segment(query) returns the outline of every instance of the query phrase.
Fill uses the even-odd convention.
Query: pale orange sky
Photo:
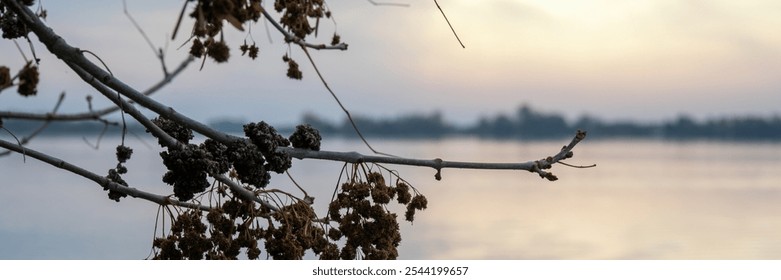
[[[397,1],[411,4],[409,8],[377,7],[361,1],[329,1],[337,25],[327,20],[321,23],[320,37],[311,41],[329,42],[334,28],[350,46],[350,50],[312,52],[329,83],[353,113],[383,117],[405,113],[441,111],[448,120],[465,123],[500,112],[511,113],[523,102],[545,111],[562,113],[572,119],[586,112],[606,119],[663,120],[685,113],[696,117],[781,114],[781,37],[776,30],[781,24],[781,2],[760,0],[744,1],[628,1],[606,0],[570,1],[444,1],[439,1],[467,48],[461,49],[432,1]],[[226,35],[233,50],[230,64],[216,64],[208,59],[202,72],[194,66],[159,95],[162,101],[197,118],[207,120],[223,116],[285,124],[296,122],[305,111],[336,120],[343,117],[338,107],[321,85],[300,50],[293,48],[290,55],[301,63],[305,81],[289,81],[284,75],[285,68],[280,58],[288,49],[276,32],[269,44],[263,24],[253,24],[251,34],[261,48],[261,57],[256,62],[239,56],[238,46],[246,34],[227,29]],[[148,46],[122,13],[121,2],[85,1],[77,3],[92,8],[87,18],[76,3],[44,2],[49,12],[48,22],[73,45],[97,52],[118,76],[142,90],[161,77],[160,68]],[[60,63],[44,56],[40,98],[26,99],[10,94],[0,94],[0,109],[20,109],[49,110],[60,90],[69,92],[64,109],[72,111],[83,110],[85,93],[94,94]],[[130,9],[157,46],[167,46],[169,68],[186,55],[187,49],[175,50],[186,38],[166,43],[182,4],[153,1],[129,1]],[[4,63],[16,70],[21,61],[13,44],[6,42],[1,45]],[[209,96],[220,96],[223,108],[203,110],[212,104]],[[183,35],[192,22],[185,22]],[[38,44],[39,54],[45,49]]]

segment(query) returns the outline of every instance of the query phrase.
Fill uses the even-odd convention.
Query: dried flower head
[[[37,66],[32,65],[29,62],[19,73],[19,78],[18,93],[24,97],[35,95],[37,94],[37,86],[39,82],[39,74]]]

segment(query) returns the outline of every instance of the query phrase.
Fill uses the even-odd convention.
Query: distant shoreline
[[[569,138],[579,129],[589,131],[589,139],[612,139],[705,140],[740,141],[781,141],[781,116],[764,117],[746,116],[713,118],[701,121],[682,115],[673,120],[652,124],[632,122],[606,122],[590,116],[584,116],[573,122],[567,122],[562,115],[539,112],[525,105],[518,108],[514,115],[498,114],[492,117],[483,117],[471,125],[459,126],[446,122],[439,113],[405,115],[395,118],[381,119],[358,116],[353,117],[362,134],[368,138],[419,139],[436,139],[456,137],[471,137],[487,139],[512,140],[547,140]],[[53,122],[42,132],[41,136],[76,135],[99,135],[105,130],[105,135],[118,135],[122,130],[120,126],[106,126],[101,123],[86,121],[80,122]],[[339,123],[332,123],[310,113],[302,117],[302,123],[307,123],[318,129],[324,137],[358,137],[352,126],[346,119]],[[4,119],[4,126],[18,137],[24,137],[40,127],[43,122],[37,121]],[[241,136],[243,123],[239,121],[223,121],[209,123],[213,128]],[[136,123],[128,123],[128,131],[137,134],[146,134],[145,129]],[[276,127],[281,134],[289,135],[295,127]]]

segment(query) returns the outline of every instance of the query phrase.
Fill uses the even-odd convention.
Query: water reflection
[[[781,259],[781,156],[781,144],[740,144],[697,142],[611,141],[587,141],[576,147],[572,164],[598,164],[597,168],[577,169],[558,166],[552,170],[561,180],[549,182],[525,171],[443,170],[443,181],[434,181],[434,170],[428,168],[394,167],[428,197],[429,208],[417,215],[414,226],[402,221],[401,259]],[[149,203],[127,199],[118,204],[108,200],[101,188],[86,180],[35,162],[21,163],[21,157],[0,158],[0,177],[4,178],[0,192],[0,202],[5,210],[0,213],[0,248],[18,248],[0,253],[0,258],[144,258],[149,250],[157,207]],[[437,141],[372,141],[374,146],[386,152],[410,157],[429,158],[441,157],[450,160],[507,162],[542,158],[558,151],[566,140],[524,143],[460,139]],[[337,181],[342,164],[324,161],[295,161],[291,172],[316,200],[315,205],[324,213]],[[88,151],[80,139],[38,139],[34,148],[54,150],[57,156],[74,159],[79,164],[99,173],[116,163],[111,149]],[[138,147],[128,165],[130,172],[126,180],[143,189],[163,192],[170,189],[159,181],[163,171],[155,152],[138,143],[130,143]],[[324,149],[363,151],[360,142],[328,138],[323,144]],[[285,176],[274,176],[271,185],[277,188],[294,188]],[[45,208],[29,202],[31,197],[44,202]]]
[[[421,258],[448,259],[776,259],[781,257],[781,175],[781,150],[778,145],[737,145],[720,143],[671,143],[627,141],[585,143],[576,149],[575,162],[600,164],[596,169],[575,169],[559,167],[553,170],[562,179],[552,184],[527,173],[468,171],[450,171],[443,182],[426,183],[424,191],[429,195],[430,208],[409,231],[406,245],[414,248]],[[522,150],[517,143],[481,143],[485,150],[471,153],[470,157],[485,160],[509,161],[519,158],[540,157],[557,147],[549,142],[526,144]],[[430,145],[442,146],[471,144],[447,141]],[[424,174],[415,174],[417,182],[426,182]],[[491,154],[493,159],[481,156]]]

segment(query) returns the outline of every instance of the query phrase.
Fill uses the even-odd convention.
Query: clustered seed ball
[[[412,222],[414,221],[414,215],[417,209],[418,210],[423,210],[427,208],[427,200],[425,196],[419,195],[417,195],[413,197],[411,202],[407,205],[407,210],[405,214],[405,217],[407,221]]]
[[[211,165],[209,160],[210,156],[206,151],[193,144],[189,144],[179,149],[174,149],[170,148],[166,151],[161,152],[160,155],[163,160],[164,165],[169,169],[163,177],[163,181],[174,187],[174,194],[179,200],[186,201],[192,199],[195,194],[205,191],[209,186],[207,179],[208,170]]]
[[[244,183],[254,186],[257,188],[265,188],[268,184],[270,180],[270,175],[265,166],[265,161],[262,154],[255,144],[243,141],[236,141],[227,149],[227,158],[231,161],[236,172],[239,180]]]
[[[289,141],[277,133],[275,129],[266,123],[262,121],[259,123],[249,123],[244,126],[245,134],[251,141],[261,152],[267,163],[265,167],[267,170],[279,173],[283,173],[292,166],[292,159],[287,153],[276,150],[279,147],[285,147],[290,145]]]
[[[207,41],[207,55],[213,58],[217,63],[225,62],[229,59],[230,55],[230,50],[224,41],[216,41],[210,40],[212,41]]]
[[[322,139],[318,130],[308,124],[304,124],[296,126],[296,130],[289,138],[290,142],[294,148],[299,148],[312,150],[319,151]]]
[[[197,38],[195,38],[191,46],[190,50],[190,54],[194,56],[194,57],[201,58],[205,52],[206,48],[201,41]]]
[[[341,41],[341,36],[335,33],[334,34],[332,38],[331,45],[338,45]]]
[[[190,140],[194,137],[192,130],[182,125],[175,121],[166,118],[161,116],[153,119],[151,121],[169,135],[177,140],[182,143],[188,144]],[[166,144],[161,140],[157,140],[162,147],[166,147]]]
[[[200,146],[200,148],[205,150],[209,155],[211,160],[207,169],[209,173],[222,174],[228,172],[230,168],[231,163],[228,157],[228,147],[225,145],[215,140],[211,139],[206,139]]]
[[[292,79],[300,80],[303,78],[303,74],[299,67],[299,66],[296,61],[295,61],[291,59],[288,61],[288,65],[287,76]]]
[[[127,186],[129,185],[125,180],[121,178],[121,174],[124,174],[128,171],[125,167],[118,163],[118,167],[114,169],[109,169],[108,174],[106,177],[109,180],[120,185]],[[108,195],[109,199],[119,202],[121,198],[128,196],[124,193],[113,190],[108,188],[109,187],[104,187],[104,190],[108,190]]]
[[[37,93],[37,86],[39,82],[39,74],[37,66],[32,65],[28,64],[19,72],[19,84],[17,90],[19,94],[26,97],[38,94]]]
[[[116,149],[116,153],[117,159],[120,163],[124,163],[128,160],[129,160],[133,152],[132,148],[122,145],[118,145]]]
[[[274,9],[278,12],[282,14],[282,16],[279,22],[291,32],[299,38],[303,38],[315,31],[315,27],[311,26],[308,18],[317,19],[325,17],[330,17],[330,11],[328,11],[323,0],[276,0],[274,4]]]
[[[301,71],[297,62],[291,58],[286,55],[284,56],[283,57],[283,61],[287,63],[288,65],[287,76],[292,79],[301,80],[303,77],[302,71]]]
[[[30,31],[27,27],[17,15],[9,9],[6,9],[5,5],[0,4],[0,30],[2,30],[2,37],[6,39],[16,39],[22,37],[26,37]],[[28,6],[32,5],[32,1],[24,1],[23,3],[27,6],[27,2],[31,2]]]
[[[240,31],[244,31],[243,24],[249,20],[256,21],[259,19],[262,13],[261,0],[198,0],[195,9],[190,15],[195,20],[192,32],[192,36],[196,37],[193,41],[190,52],[195,57],[202,57],[204,54],[212,58],[219,63],[228,61],[229,55],[229,48],[222,39],[221,34],[223,27],[223,23],[227,22]],[[257,50],[250,50],[250,57],[257,57]],[[215,39],[220,35],[220,40]]]
[[[0,66],[0,89],[7,87],[11,85],[12,85],[12,78],[10,74],[10,70],[8,67],[4,66]]]

